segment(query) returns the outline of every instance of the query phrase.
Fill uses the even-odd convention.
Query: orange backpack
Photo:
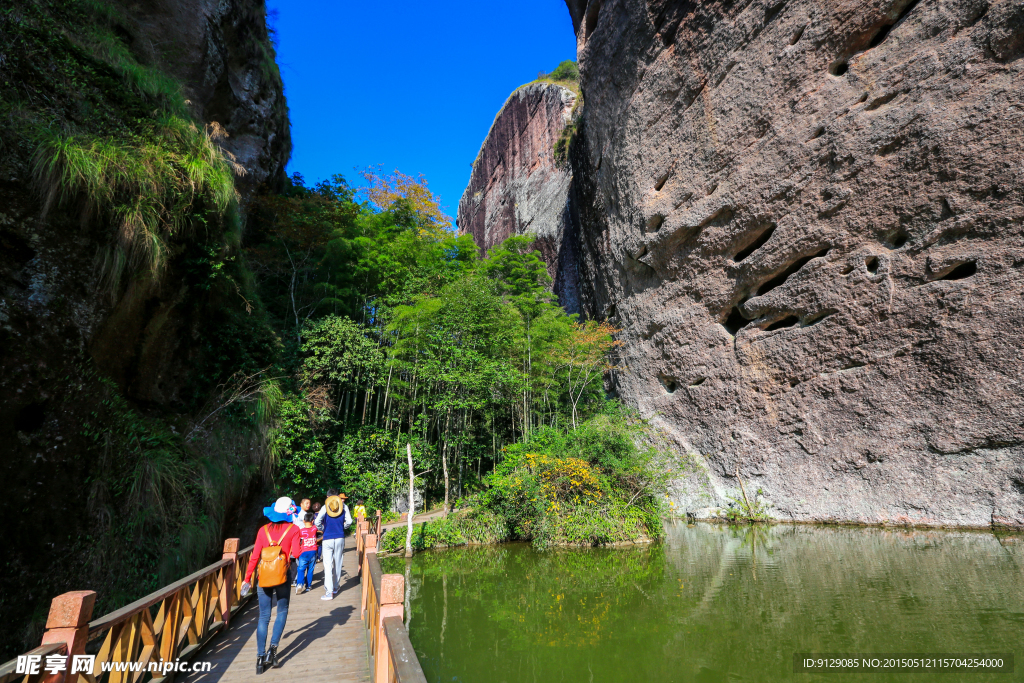
[[[263,527],[269,545],[262,549],[259,565],[258,583],[260,587],[272,587],[280,585],[287,581],[289,564],[288,556],[281,544],[293,525],[288,525],[280,539],[275,543],[269,533],[269,524]]]

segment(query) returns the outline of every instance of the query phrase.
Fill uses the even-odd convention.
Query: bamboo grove
[[[616,344],[611,326],[593,321],[581,322],[553,302],[547,269],[528,237],[513,237],[481,258],[470,237],[454,235],[424,180],[368,168],[363,202],[340,175],[310,188],[296,175],[286,193],[263,198],[255,209],[246,254],[263,302],[281,331],[285,393],[277,431],[278,481],[296,495],[317,494],[336,483],[374,507],[388,508],[405,481],[400,459],[406,441],[413,443],[420,489],[431,499],[450,503],[480,487],[483,476],[503,460],[503,450],[545,429],[568,430],[605,407],[603,378]]]

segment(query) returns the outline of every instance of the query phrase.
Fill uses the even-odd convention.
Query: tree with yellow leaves
[[[444,213],[440,205],[440,198],[432,193],[422,173],[416,178],[396,170],[389,174],[384,172],[382,165],[361,170],[360,175],[366,180],[367,186],[363,191],[369,201],[379,210],[386,210],[397,202],[404,202],[421,220],[420,232],[442,239],[449,230],[453,219]]]
[[[555,355],[560,366],[566,373],[566,387],[572,410],[573,429],[577,428],[578,404],[590,386],[596,381],[602,379],[605,372],[614,368],[609,359],[610,352],[624,342],[614,340],[613,335],[621,331],[607,323],[590,320],[582,323],[574,322],[566,338],[562,340]]]

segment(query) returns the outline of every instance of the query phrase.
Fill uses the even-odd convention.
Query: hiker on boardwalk
[[[278,667],[277,648],[286,624],[290,593],[289,582],[290,560],[301,555],[299,528],[291,521],[299,509],[289,497],[281,497],[271,506],[264,508],[263,514],[271,521],[258,530],[242,587],[243,594],[247,594],[250,588],[254,569],[259,565],[257,594],[260,612],[257,627],[257,655],[256,674],[262,674],[265,667]],[[275,595],[277,599],[277,615],[273,630],[269,652],[266,652],[266,639]]]
[[[320,502],[313,502],[311,508],[314,515],[314,520],[319,517],[320,512],[322,505]],[[318,537],[316,563],[322,562],[322,537]],[[314,522],[315,526],[316,522]]]
[[[351,514],[345,502],[346,496],[331,488],[328,492],[328,497],[316,520],[316,526],[323,532],[322,547],[324,566],[324,578],[325,594],[321,600],[332,600],[341,589],[342,565],[345,537],[345,527],[351,524]]]
[[[309,591],[312,584],[317,554],[319,529],[314,525],[315,515],[311,512],[305,513],[304,526],[300,531],[301,554],[298,559],[296,595]]]
[[[292,518],[293,523],[299,528],[301,536],[302,529],[305,528],[305,516],[310,512],[311,504],[311,499],[305,498],[301,500],[299,508],[296,513]],[[291,571],[291,586],[296,587],[301,584],[298,580],[296,571]]]

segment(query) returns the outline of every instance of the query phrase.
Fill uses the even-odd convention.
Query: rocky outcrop
[[[459,203],[457,221],[459,233],[472,235],[482,253],[513,235],[533,234],[554,281],[553,288],[563,306],[572,311],[578,310],[578,279],[575,271],[576,255],[572,250],[577,240],[564,238],[572,231],[571,214],[568,204],[571,175],[565,163],[557,164],[554,152],[556,142],[570,121],[576,95],[571,89],[556,84],[540,82],[519,88],[508,99],[497,115],[474,163],[469,183]]]
[[[262,184],[279,182],[291,150],[287,107],[283,94],[283,87],[267,32],[265,3],[258,0],[149,0],[141,3],[125,3],[125,17],[131,22],[132,48],[151,62],[157,64],[185,85],[187,96],[197,118],[211,125],[214,138],[240,167],[238,186],[244,200]]]
[[[737,471],[751,494],[760,488],[781,519],[954,526],[1024,526],[1024,362],[1018,333],[1024,324],[1024,178],[1018,161],[1023,157],[1024,5],[1016,0],[901,0],[702,2],[663,0],[568,0],[574,22],[585,105],[571,155],[583,309],[622,328],[622,370],[613,376],[616,392],[664,427],[690,459],[691,473],[676,484],[675,505],[686,510],[722,504],[738,494]]]

